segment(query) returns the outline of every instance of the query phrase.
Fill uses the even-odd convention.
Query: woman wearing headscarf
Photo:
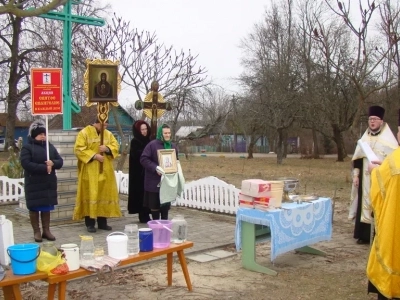
[[[52,144],[48,143],[48,148],[49,158],[47,158],[46,131],[45,125],[40,121],[34,121],[29,128],[28,142],[22,147],[20,155],[21,164],[24,170],[26,204],[29,211],[30,220],[34,233],[34,240],[37,242],[42,242],[42,238],[52,241],[57,240],[50,231],[50,211],[54,210],[54,206],[58,204],[57,197],[57,178],[55,170],[60,169],[63,165],[63,160],[56,149]],[[43,231],[41,234],[39,218],[41,221]]]
[[[129,177],[128,210],[128,214],[138,214],[140,223],[146,223],[150,220],[148,208],[143,206],[144,188],[144,169],[140,162],[140,158],[144,149],[150,141],[150,126],[144,120],[138,120],[132,125],[133,137],[130,144],[129,167]]]
[[[177,160],[178,158],[178,149],[171,141],[171,128],[166,124],[164,124],[158,128],[156,138],[147,145],[143,151],[140,161],[145,170],[144,189],[144,200],[143,205],[149,208],[151,212],[153,220],[159,220],[161,214],[161,219],[166,220],[168,219],[168,212],[170,208],[170,202],[160,205],[160,182],[162,173],[157,170],[159,166],[158,157],[158,150],[165,149],[175,149]]]

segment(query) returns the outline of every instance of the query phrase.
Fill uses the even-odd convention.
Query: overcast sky
[[[176,49],[191,50],[192,55],[198,54],[197,64],[207,68],[209,77],[229,91],[238,91],[230,78],[238,76],[241,72],[240,60],[241,52],[239,48],[240,40],[248,35],[252,30],[254,25],[262,20],[268,0],[203,0],[199,1],[191,0],[114,0],[109,2],[114,11],[125,20],[130,20],[135,28],[152,32],[156,32],[159,42],[163,42],[167,46],[172,45]]]

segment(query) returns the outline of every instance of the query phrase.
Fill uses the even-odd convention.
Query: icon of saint
[[[100,79],[101,79],[95,86],[94,90],[94,94],[95,98],[112,98],[113,94],[112,92],[112,88],[111,84],[107,81],[107,74],[104,72],[103,71],[100,75]]]

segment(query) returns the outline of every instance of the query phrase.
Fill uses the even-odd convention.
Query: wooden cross
[[[166,109],[168,111],[172,110],[172,105],[168,102],[164,102],[162,95],[158,93],[159,85],[157,81],[153,81],[151,85],[151,90],[146,96],[144,101],[137,100],[135,104],[135,108],[139,110],[143,109],[146,116],[151,119],[151,132],[150,139],[155,139],[157,132],[157,119],[161,117],[165,113]]]

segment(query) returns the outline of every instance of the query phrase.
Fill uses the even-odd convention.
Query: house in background
[[[199,130],[205,128],[202,126],[181,126],[177,131],[175,135],[176,140],[180,140],[184,139],[189,138],[194,135],[195,132]]]
[[[22,136],[24,142],[24,144],[27,139],[28,131],[29,131],[29,127],[31,123],[30,121],[20,121],[17,116],[16,118],[15,129],[14,138],[17,139]],[[6,133],[6,123],[7,113],[0,113],[0,137],[5,137]]]
[[[115,111],[116,117],[125,137],[130,141],[133,137],[132,130],[132,126],[135,121],[134,118],[129,115],[123,107],[119,105],[119,106],[111,108],[110,109],[108,121],[108,125],[107,129],[111,131],[115,136],[119,142],[121,142],[121,138],[118,131],[117,124],[115,120],[113,110]],[[83,128],[88,125],[93,124],[98,114],[96,105],[89,106],[91,107],[83,106],[81,108],[81,112],[79,113],[72,112],[71,127],[74,128]],[[50,120],[49,121],[49,129],[63,129],[63,115],[57,115]]]

